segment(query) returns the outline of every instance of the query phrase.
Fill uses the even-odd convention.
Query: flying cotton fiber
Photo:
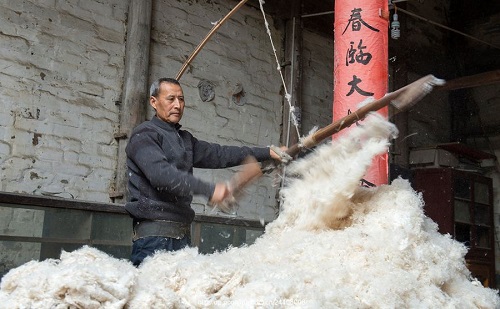
[[[437,225],[424,215],[422,198],[412,190],[408,181],[399,179],[388,185],[371,188],[360,187],[359,182],[374,156],[387,150],[388,140],[397,131],[393,125],[377,116],[370,116],[363,123],[333,143],[319,147],[307,157],[292,164],[289,169],[292,175],[282,191],[283,209],[278,218],[266,227],[266,232],[252,245],[207,255],[199,254],[194,247],[173,253],[161,252],[145,260],[137,270],[130,263],[103,256],[87,247],[72,253],[64,253],[60,262],[31,262],[9,272],[1,283],[0,303],[16,304],[9,308],[66,308],[63,304],[77,308],[102,308],[259,308],[499,308],[500,302],[497,291],[483,287],[467,270],[464,257],[467,250],[461,243],[437,232]],[[99,257],[99,264],[91,258],[80,259],[90,253]],[[70,273],[77,284],[61,279]]]

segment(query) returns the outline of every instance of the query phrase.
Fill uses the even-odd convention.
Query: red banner
[[[387,93],[388,87],[388,20],[382,17],[382,12],[388,13],[388,0],[374,0],[370,1],[360,0],[347,1],[343,0],[336,0],[335,5],[334,36],[334,90],[333,117],[334,121],[343,117],[358,109],[359,103],[370,97],[377,99],[382,97]],[[388,153],[375,158],[373,163],[365,175],[364,179],[377,185],[388,184]],[[378,112],[387,117],[389,109],[385,108]]]

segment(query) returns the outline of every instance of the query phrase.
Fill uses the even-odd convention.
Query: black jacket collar
[[[174,124],[172,123],[166,122],[162,120],[156,116],[154,116],[151,120],[152,123],[164,129],[169,130],[177,130],[177,131],[183,126],[178,123]]]

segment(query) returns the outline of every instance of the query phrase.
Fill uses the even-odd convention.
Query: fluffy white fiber
[[[330,145],[322,146],[305,159],[295,162],[290,168],[294,175],[282,192],[284,201],[283,210],[279,217],[267,226],[266,233],[250,246],[202,256],[193,248],[173,253],[160,253],[146,260],[139,269],[134,269],[129,262],[115,259],[88,247],[69,253],[64,252],[59,260],[28,263],[10,271],[1,281],[0,304],[8,304],[7,308],[272,308],[499,308],[500,302],[496,290],[485,288],[471,276],[465,265],[466,248],[449,237],[438,233],[436,224],[424,216],[422,199],[412,189],[407,181],[399,179],[388,185],[368,189],[359,186],[359,182],[374,156],[387,150],[388,138],[396,132],[394,126],[379,117],[371,116],[360,126]]]
[[[88,309],[97,308],[123,308],[129,300],[137,274],[137,270],[130,262],[116,259],[94,248],[84,247],[82,249],[69,253],[63,251],[59,260],[50,259],[40,262],[32,261],[10,271],[2,278],[0,294],[0,308],[84,308]]]

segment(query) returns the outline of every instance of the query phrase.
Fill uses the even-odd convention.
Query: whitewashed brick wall
[[[0,1],[0,101],[0,191],[52,195],[105,202],[109,201],[108,191],[115,174],[117,149],[113,136],[119,117],[115,102],[120,100],[124,67],[127,1],[114,0],[100,1]]]
[[[180,79],[186,99],[186,108],[181,124],[198,138],[206,141],[232,145],[267,146],[272,144],[279,145],[282,98],[280,94],[281,82],[274,57],[261,12],[249,6],[244,6],[233,15],[217,32],[205,46],[194,60],[189,68]],[[210,30],[215,22],[222,18],[238,2],[230,1],[216,2],[154,1],[152,35],[150,81],[162,77],[175,77],[183,63]],[[272,186],[273,177],[264,177],[248,188],[237,214],[245,218],[271,220],[276,216],[276,200],[277,188]],[[204,179],[215,182],[229,180],[233,172],[238,168],[227,170],[196,170],[195,174]],[[197,86],[200,80],[206,80],[214,84],[215,98],[210,102],[203,102],[200,98]],[[233,89],[240,83],[244,90],[246,103],[242,107],[232,102]],[[194,206],[198,213],[211,213],[211,208],[205,205],[204,200],[196,199]],[[271,26],[272,33],[278,52],[280,48],[282,34]],[[151,107],[148,118],[153,115]]]
[[[128,1],[111,0],[103,1],[14,1],[0,0],[0,102],[0,191],[50,195],[101,202],[110,202],[108,191],[114,184],[118,147],[112,135],[118,131],[119,112],[124,72],[126,28]],[[187,106],[182,125],[200,139],[227,144],[265,146],[279,143],[282,99],[280,94],[281,84],[271,47],[260,10],[245,5],[215,34],[181,78],[187,100]],[[188,1],[154,1],[150,75],[150,81],[163,76],[175,76],[186,58],[210,30],[215,22],[224,16],[237,2],[189,2]],[[276,215],[276,197],[278,190],[272,185],[273,177],[267,176],[250,188],[237,214],[246,218],[270,220]],[[196,170],[197,175],[211,181],[227,181],[236,169],[212,171]],[[210,102],[201,102],[197,86],[201,79],[214,83],[215,99]],[[245,104],[239,107],[232,100],[233,92],[239,83],[243,87]],[[281,33],[270,23],[276,49],[281,52]],[[202,200],[197,200],[196,212],[212,213]],[[154,113],[149,109],[148,119]]]
[[[118,146],[112,134],[118,132],[119,110],[123,84],[128,0],[87,1],[14,1],[0,0],[0,134],[0,191],[50,195],[100,202],[110,202],[108,190],[114,186]],[[222,26],[201,51],[181,78],[187,102],[185,116],[180,123],[198,138],[212,142],[235,145],[265,146],[279,143],[282,105],[281,80],[261,13],[257,8],[245,5]],[[175,77],[185,60],[217,21],[233,8],[237,1],[200,2],[167,0],[153,2],[150,62],[150,82],[163,76]],[[306,130],[318,123],[323,125],[329,122],[331,116],[333,41],[304,31],[305,62],[304,109],[303,113]],[[271,220],[276,216],[278,187],[273,186],[275,176],[265,176],[249,188],[242,201],[237,215],[251,219]],[[214,171],[196,170],[196,175],[210,181],[227,181],[238,168]],[[202,102],[197,86],[202,79],[214,84],[215,98],[210,102]],[[280,53],[283,33],[273,27],[272,19],[268,17],[276,50]],[[243,88],[245,105],[235,105],[232,96],[239,84]],[[194,207],[198,213],[214,214],[202,199],[196,199]],[[153,110],[149,108],[147,119],[153,115]]]

